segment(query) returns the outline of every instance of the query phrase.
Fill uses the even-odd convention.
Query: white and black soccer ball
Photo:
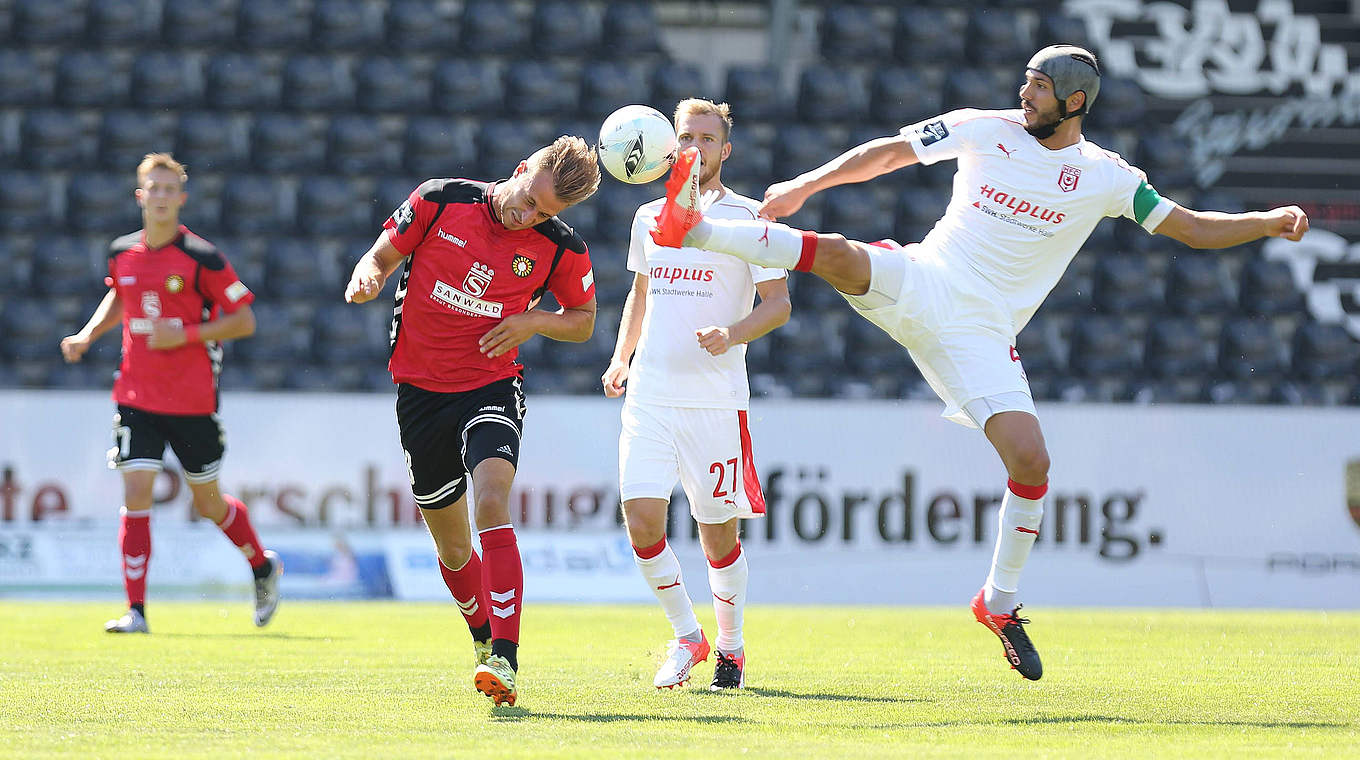
[[[669,169],[673,162],[677,146],[677,137],[670,120],[654,108],[642,105],[629,105],[616,110],[606,118],[601,127],[598,145],[598,155],[603,166],[615,179],[632,184],[647,183],[662,177]]]

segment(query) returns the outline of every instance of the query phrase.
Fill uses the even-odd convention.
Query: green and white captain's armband
[[[1172,201],[1163,197],[1150,185],[1146,181],[1142,181],[1134,194],[1133,209],[1134,220],[1148,232],[1153,233],[1177,205]]]

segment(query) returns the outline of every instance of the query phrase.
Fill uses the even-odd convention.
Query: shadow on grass
[[[1117,716],[1095,715],[1071,715],[1069,716],[1052,716],[1029,718],[1011,718],[997,721],[1002,724],[1019,726],[1041,724],[1098,723],[1137,725],[1184,725],[1207,726],[1230,726],[1256,728],[1280,728],[1303,729],[1326,728],[1349,728],[1350,724],[1330,722],[1288,721],[1195,720],[1143,720]]]
[[[151,635],[157,638],[212,639],[268,639],[302,641],[315,641],[348,640],[349,636],[323,635],[302,635],[279,632],[269,633],[156,633]]]
[[[934,701],[918,698],[868,696],[815,692],[798,693],[785,690],[756,687],[746,687],[744,691],[758,696],[818,701],[856,703],[912,703]]]
[[[519,721],[527,718],[565,721],[583,723],[595,723],[660,722],[682,724],[708,725],[725,724],[743,724],[751,722],[744,718],[733,716],[681,716],[602,713],[567,714],[540,712],[532,712],[526,708],[501,706],[492,708],[491,717],[498,721]]]

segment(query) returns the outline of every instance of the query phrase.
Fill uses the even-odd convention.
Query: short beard
[[[1037,139],[1042,140],[1050,137],[1055,134],[1056,130],[1061,124],[1063,119],[1057,118],[1052,121],[1041,123],[1031,127],[1027,125],[1024,128],[1026,132]]]

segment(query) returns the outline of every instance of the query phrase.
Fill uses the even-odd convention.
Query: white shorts
[[[965,426],[983,428],[989,416],[1004,411],[1022,411],[1037,417],[1029,385],[1015,345],[1015,331],[998,298],[988,298],[975,283],[965,282],[920,244],[901,246],[883,243],[866,245],[871,264],[870,290],[862,295],[841,294],[860,315],[879,327],[907,349],[924,378],[946,406],[942,416]]]
[[[641,498],[669,499],[677,481],[683,486],[694,520],[706,524],[722,524],[734,518],[749,518],[765,515],[765,505],[758,475],[755,469],[745,411],[726,409],[688,408],[653,405],[626,400],[622,413],[622,430],[619,449],[620,494],[623,501]]]

